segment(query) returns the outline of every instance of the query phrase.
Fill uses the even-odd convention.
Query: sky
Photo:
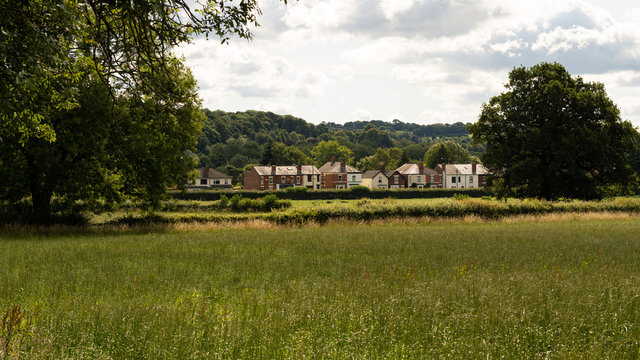
[[[233,39],[225,45],[214,39],[199,38],[176,50],[183,55],[198,82],[204,107],[229,111],[261,110],[293,115],[314,123],[365,120],[401,121],[420,124],[476,122],[482,103],[504,91],[509,71],[515,67],[534,65],[541,62],[559,62],[573,75],[604,84],[608,94],[620,109],[622,118],[640,127],[640,5],[637,0],[311,0],[289,1],[288,5],[276,0],[259,0],[262,13],[252,41]]]

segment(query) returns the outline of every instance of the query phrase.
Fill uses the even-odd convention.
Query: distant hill
[[[403,153],[403,159],[416,160],[422,159],[427,149],[435,142],[443,140],[453,140],[459,143],[472,154],[479,155],[483,150],[479,147],[472,147],[468,131],[464,123],[422,125],[395,120],[388,122],[377,120],[348,122],[344,124],[325,122],[316,125],[303,119],[288,115],[278,115],[271,112],[256,111],[232,112],[205,109],[206,119],[203,124],[202,135],[198,138],[197,153],[200,164],[216,168],[237,178],[245,165],[261,163],[266,146],[276,144],[277,151],[288,153],[283,160],[312,161],[312,148],[322,141],[335,141],[351,150],[354,156],[354,162],[374,155],[380,149],[396,149],[393,153]]]

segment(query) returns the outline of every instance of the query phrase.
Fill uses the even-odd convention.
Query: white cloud
[[[235,41],[229,46],[220,46],[217,41],[197,40],[194,45],[181,48],[200,85],[205,105],[213,102],[227,108],[246,106],[296,111],[295,115],[314,121],[335,121],[353,116],[357,118],[379,118],[383,115],[402,113],[405,121],[474,121],[482,103],[502,91],[510,69],[521,65],[530,66],[543,61],[559,61],[573,74],[601,77],[614,101],[620,105],[623,117],[640,120],[640,67],[640,6],[624,0],[609,0],[605,3],[598,0],[414,0],[309,0],[289,2],[287,6],[276,0],[260,0],[264,15],[253,42]]]
[[[352,115],[355,119],[363,121],[371,120],[372,116],[371,112],[365,109],[361,108],[358,108],[352,112]]]

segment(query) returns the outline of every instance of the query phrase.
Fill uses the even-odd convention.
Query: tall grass
[[[482,199],[462,198],[460,199],[444,199],[408,200],[386,199],[378,200],[364,199],[356,201],[321,201],[305,202],[300,206],[293,205],[289,210],[264,213],[219,213],[203,212],[167,214],[158,214],[147,217],[131,216],[124,218],[112,220],[111,223],[132,224],[195,222],[217,222],[265,220],[279,224],[307,224],[311,222],[323,223],[331,220],[368,221],[382,219],[413,218],[457,218],[472,216],[490,219],[496,219],[513,216],[571,213],[614,212],[640,213],[640,198],[621,198],[602,201],[550,201],[527,199],[523,200],[511,199],[504,201]]]
[[[640,342],[640,231],[639,218],[587,220],[574,219],[558,222],[447,222],[350,225],[173,232],[159,233],[27,236],[3,236],[0,240],[0,317],[18,307],[24,320],[2,354],[22,358],[141,358],[263,359],[286,358],[637,358]]]

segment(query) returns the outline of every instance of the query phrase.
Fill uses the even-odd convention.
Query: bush
[[[300,187],[289,187],[284,190],[288,193],[305,193],[309,190],[308,188],[303,186],[298,186]]]
[[[365,186],[359,185],[357,185],[350,188],[349,187],[349,191],[356,195],[360,196],[364,196],[370,193],[371,191],[371,189]]]

